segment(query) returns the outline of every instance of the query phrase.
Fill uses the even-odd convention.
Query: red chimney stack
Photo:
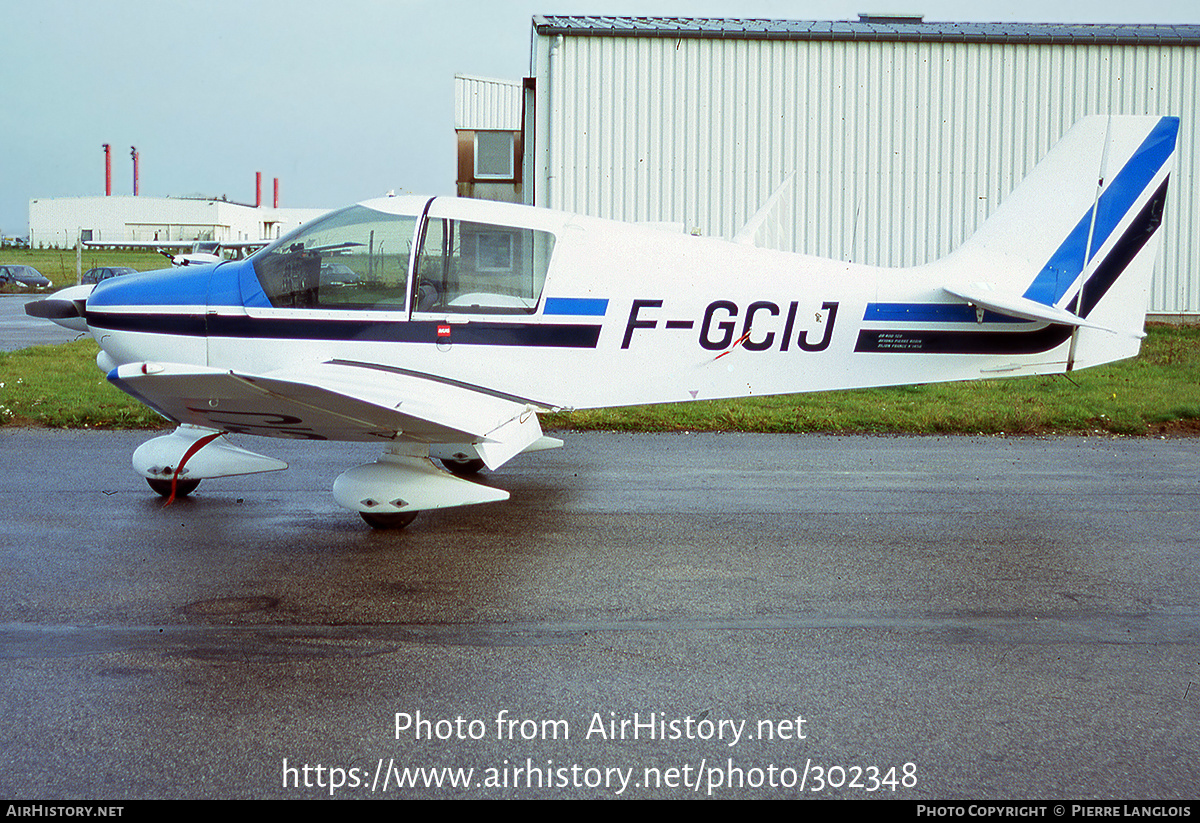
[[[103,147],[105,155],[105,197],[111,196],[112,183],[111,174],[111,145],[106,143]]]
[[[274,208],[279,209],[280,193],[279,178],[275,177],[274,180],[274,198],[273,200]]]
[[[262,193],[261,189],[262,185],[262,172],[256,172],[256,181],[255,185],[256,187],[255,208],[260,208],[262,204]]]

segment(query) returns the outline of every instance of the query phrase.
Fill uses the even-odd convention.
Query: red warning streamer
[[[201,449],[208,444],[226,432],[220,431],[197,439],[185,452],[174,472],[171,481],[171,489],[170,494],[164,504],[164,507],[171,505],[175,498],[176,492],[177,481],[182,470],[189,459]]]

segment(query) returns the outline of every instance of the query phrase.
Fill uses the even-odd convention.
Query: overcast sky
[[[140,194],[152,196],[203,194],[253,203],[255,171],[264,172],[264,196],[269,198],[271,177],[281,178],[281,206],[332,208],[387,192],[445,194],[454,192],[453,76],[459,73],[516,80],[528,74],[532,15],[565,14],[855,20],[860,12],[923,13],[928,21],[1200,23],[1200,4],[1192,0],[1006,0],[1002,3],[961,0],[736,0],[640,0],[324,0],[0,0],[0,123],[0,232],[26,236],[29,199],[104,194],[103,143],[113,145],[113,194],[132,194],[131,145],[140,151]]]

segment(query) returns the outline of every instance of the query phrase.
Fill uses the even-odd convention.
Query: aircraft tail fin
[[[956,273],[944,286],[945,291],[978,307],[1013,316],[1076,328],[1069,368],[1093,365],[1135,355],[1142,337],[1150,281],[1161,238],[1160,227],[1179,125],[1177,117],[1103,116],[1086,117],[1070,130],[970,240],[943,261]]]

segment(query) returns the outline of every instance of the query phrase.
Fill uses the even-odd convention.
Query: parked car
[[[46,287],[51,285],[51,281],[31,266],[24,265],[0,265],[0,285],[11,284],[20,287]]]
[[[320,266],[320,282],[322,286],[350,285],[358,283],[358,277],[350,267],[344,264],[332,263],[327,263]]]
[[[90,269],[82,275],[81,284],[97,284],[103,281],[114,277],[137,273],[135,269],[128,267],[98,267]]]

